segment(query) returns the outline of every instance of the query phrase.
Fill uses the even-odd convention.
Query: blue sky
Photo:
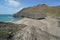
[[[22,9],[22,8],[31,6],[39,4],[46,4],[50,6],[58,6],[59,5],[60,7],[60,0],[0,0],[0,14],[13,14],[17,12]]]

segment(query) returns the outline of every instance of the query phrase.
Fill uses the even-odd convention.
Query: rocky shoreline
[[[4,35],[3,35],[4,37],[2,38],[6,38],[2,40],[60,40],[60,31],[59,33],[60,27],[59,29],[58,23],[59,23],[57,19],[49,18],[48,16],[48,18],[40,20],[33,19],[25,18],[16,22],[12,23],[8,23],[0,22],[0,33],[1,31],[4,32],[2,33],[7,32],[6,36]]]

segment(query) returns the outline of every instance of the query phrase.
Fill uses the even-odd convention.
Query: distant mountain
[[[49,6],[45,4],[40,4],[32,7],[24,8],[20,11],[15,14],[14,13],[14,17],[22,17],[35,18],[36,19],[37,17],[37,19],[41,18],[45,18],[48,14],[51,15],[60,16],[60,6]]]

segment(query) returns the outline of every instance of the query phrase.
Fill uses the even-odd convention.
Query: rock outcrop
[[[16,31],[17,33],[17,31],[26,26],[27,25],[21,24],[20,25],[16,24],[7,22],[0,22],[0,40],[8,40],[12,39],[13,36]],[[22,27],[22,26],[23,26],[24,27]]]
[[[24,8],[20,11],[15,14],[14,13],[14,17],[24,17],[31,18],[35,19],[42,18],[46,17],[46,13],[43,12],[44,9],[48,8],[48,6],[43,4],[41,5],[34,6],[32,7]]]
[[[8,32],[7,36],[2,37],[6,40],[60,40],[60,30],[59,32],[60,29],[58,20],[53,18],[48,17],[45,19],[41,20],[37,20],[33,19],[25,18],[19,21],[12,23],[6,23],[0,22],[0,27],[3,29],[0,29],[1,30],[0,33],[2,31],[3,32]],[[0,37],[1,39],[1,35]],[[8,30],[9,31],[7,31],[7,30]],[[3,34],[2,33],[2,35],[3,35]],[[3,40],[3,39],[2,38],[2,40]]]
[[[47,15],[47,14],[51,15],[49,14],[57,16],[60,15],[60,6],[49,6],[45,4],[41,4],[41,6],[39,3],[39,5],[31,7],[25,8],[24,8],[20,11],[15,14],[14,13],[14,17],[23,17],[35,19],[42,19],[40,18],[44,19]]]
[[[60,33],[59,29],[60,31],[59,22],[57,19],[48,17],[45,19],[41,20],[37,20],[33,19],[25,18],[23,20],[15,22],[17,24],[23,24],[27,25],[27,26],[16,32],[15,32],[14,36],[12,40],[60,40]]]
[[[25,26],[27,27],[23,28],[15,33],[15,34],[12,40],[59,40],[60,38],[50,34],[48,32],[41,30],[42,29],[34,26]]]

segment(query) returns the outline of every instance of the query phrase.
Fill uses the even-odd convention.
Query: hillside
[[[52,15],[52,14],[56,16],[60,16],[60,6],[49,6],[45,4],[40,4],[32,7],[24,8],[20,11],[15,14],[14,13],[14,17],[22,17],[33,18],[37,19],[46,17],[48,15],[46,14]]]

